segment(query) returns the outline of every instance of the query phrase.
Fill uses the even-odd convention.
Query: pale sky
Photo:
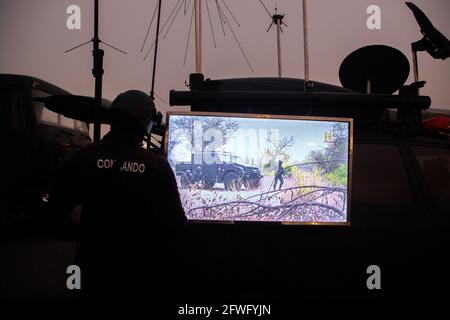
[[[325,132],[330,133],[335,122],[325,121],[312,121],[300,119],[263,119],[241,118],[229,118],[235,121],[238,125],[237,129],[233,130],[228,133],[228,141],[222,145],[222,131],[208,133],[202,132],[197,137],[206,139],[207,145],[211,140],[211,136],[214,136],[218,145],[209,150],[223,151],[239,157],[244,160],[254,159],[255,165],[258,161],[259,157],[263,155],[265,150],[271,147],[268,143],[268,138],[275,143],[277,143],[284,138],[288,139],[293,138],[292,146],[288,147],[285,151],[290,155],[290,161],[294,163],[300,163],[306,161],[308,156],[311,151],[329,147],[325,140]],[[193,147],[190,140],[186,140],[184,135],[177,133],[181,128],[175,127],[173,123],[170,123],[169,128],[171,128],[168,135],[175,134],[180,139],[179,142],[173,149],[169,147],[172,152],[171,158],[178,162],[190,160]],[[183,115],[172,115],[171,120],[178,118],[187,117]],[[194,127],[201,127],[201,117],[198,117],[199,121]],[[169,143],[173,140],[169,137]],[[208,119],[207,116],[202,119]],[[189,133],[192,130],[187,129]]]
[[[86,46],[67,54],[65,50],[91,39],[93,31],[93,0],[0,0],[0,73],[10,73],[31,75],[53,83],[75,94],[94,95],[94,82],[91,72],[92,64],[91,45]],[[421,38],[419,28],[411,12],[401,0],[309,0],[308,4],[310,52],[310,72],[312,80],[340,85],[338,74],[340,64],[348,54],[360,47],[373,44],[383,44],[395,47],[402,51],[412,64],[410,45]],[[251,72],[240,52],[228,28],[223,37],[214,1],[209,0],[217,46],[213,46],[206,6],[204,6],[204,29],[203,72],[206,78],[215,79],[241,77],[276,76],[277,72],[275,29],[266,32],[271,19],[258,0],[225,0],[240,23],[240,28],[229,18],[255,72]],[[151,58],[144,62],[140,49],[157,0],[100,0],[100,36],[102,40],[127,52],[126,56],[105,46],[103,97],[112,100],[118,93],[130,89],[138,89],[150,92]],[[156,93],[168,102],[170,89],[184,90],[190,73],[195,72],[194,47],[194,38],[192,34],[186,66],[182,66],[189,24],[189,15],[184,16],[182,9],[166,39],[161,40],[158,63]],[[285,21],[288,25],[282,37],[282,52],[284,77],[304,78],[301,0],[277,0],[279,12],[286,13]],[[419,53],[420,79],[428,82],[422,94],[431,96],[433,108],[450,109],[450,98],[448,93],[450,82],[450,58],[445,61],[432,59],[427,53]],[[414,0],[443,34],[450,38],[450,0]],[[367,7],[375,3],[381,7],[381,30],[369,30],[366,25]],[[66,8],[74,4],[81,7],[81,30],[68,30],[66,26],[67,15]],[[178,0],[163,0],[162,21],[166,19]],[[157,108],[164,113],[173,108],[157,99]],[[270,11],[274,10],[275,1],[263,1]],[[150,44],[155,35],[154,28],[150,34]],[[412,70],[407,83],[413,82]]]

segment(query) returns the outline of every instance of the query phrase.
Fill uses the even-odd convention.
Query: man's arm
[[[185,214],[181,201],[176,180],[175,176],[172,169],[167,161],[163,159],[160,174],[161,184],[162,188],[161,192],[162,196],[162,202],[163,208],[165,212],[166,221],[169,226],[179,226],[184,224],[187,220]]]

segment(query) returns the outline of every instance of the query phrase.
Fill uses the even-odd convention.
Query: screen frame
[[[202,224],[260,224],[294,225],[317,226],[351,226],[351,201],[353,161],[354,122],[353,118],[337,117],[330,117],[308,116],[263,114],[241,113],[213,112],[193,111],[167,111],[165,121],[164,146],[164,156],[166,160],[168,157],[168,139],[170,116],[194,116],[243,118],[262,119],[300,120],[311,121],[342,122],[349,123],[348,159],[348,167],[347,200],[347,222],[308,222],[286,221],[252,221],[230,220],[209,220],[187,219],[187,223]]]

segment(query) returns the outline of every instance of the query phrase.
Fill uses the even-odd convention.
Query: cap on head
[[[150,133],[153,124],[153,120],[156,114],[156,108],[152,98],[144,92],[137,90],[129,90],[118,95],[113,101],[111,106],[111,110],[122,110],[130,115],[144,128],[147,133]]]

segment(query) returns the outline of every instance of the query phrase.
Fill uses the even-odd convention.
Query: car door
[[[31,148],[30,144],[31,128],[26,124],[29,120],[28,114],[24,97],[24,92],[18,88],[12,87],[0,87],[0,100],[1,120],[0,131],[0,148],[2,152],[0,163],[2,182],[2,197],[5,197],[9,202],[13,202],[17,204],[21,203],[20,199],[30,182],[28,178],[29,176],[29,162],[33,160],[29,157]]]

